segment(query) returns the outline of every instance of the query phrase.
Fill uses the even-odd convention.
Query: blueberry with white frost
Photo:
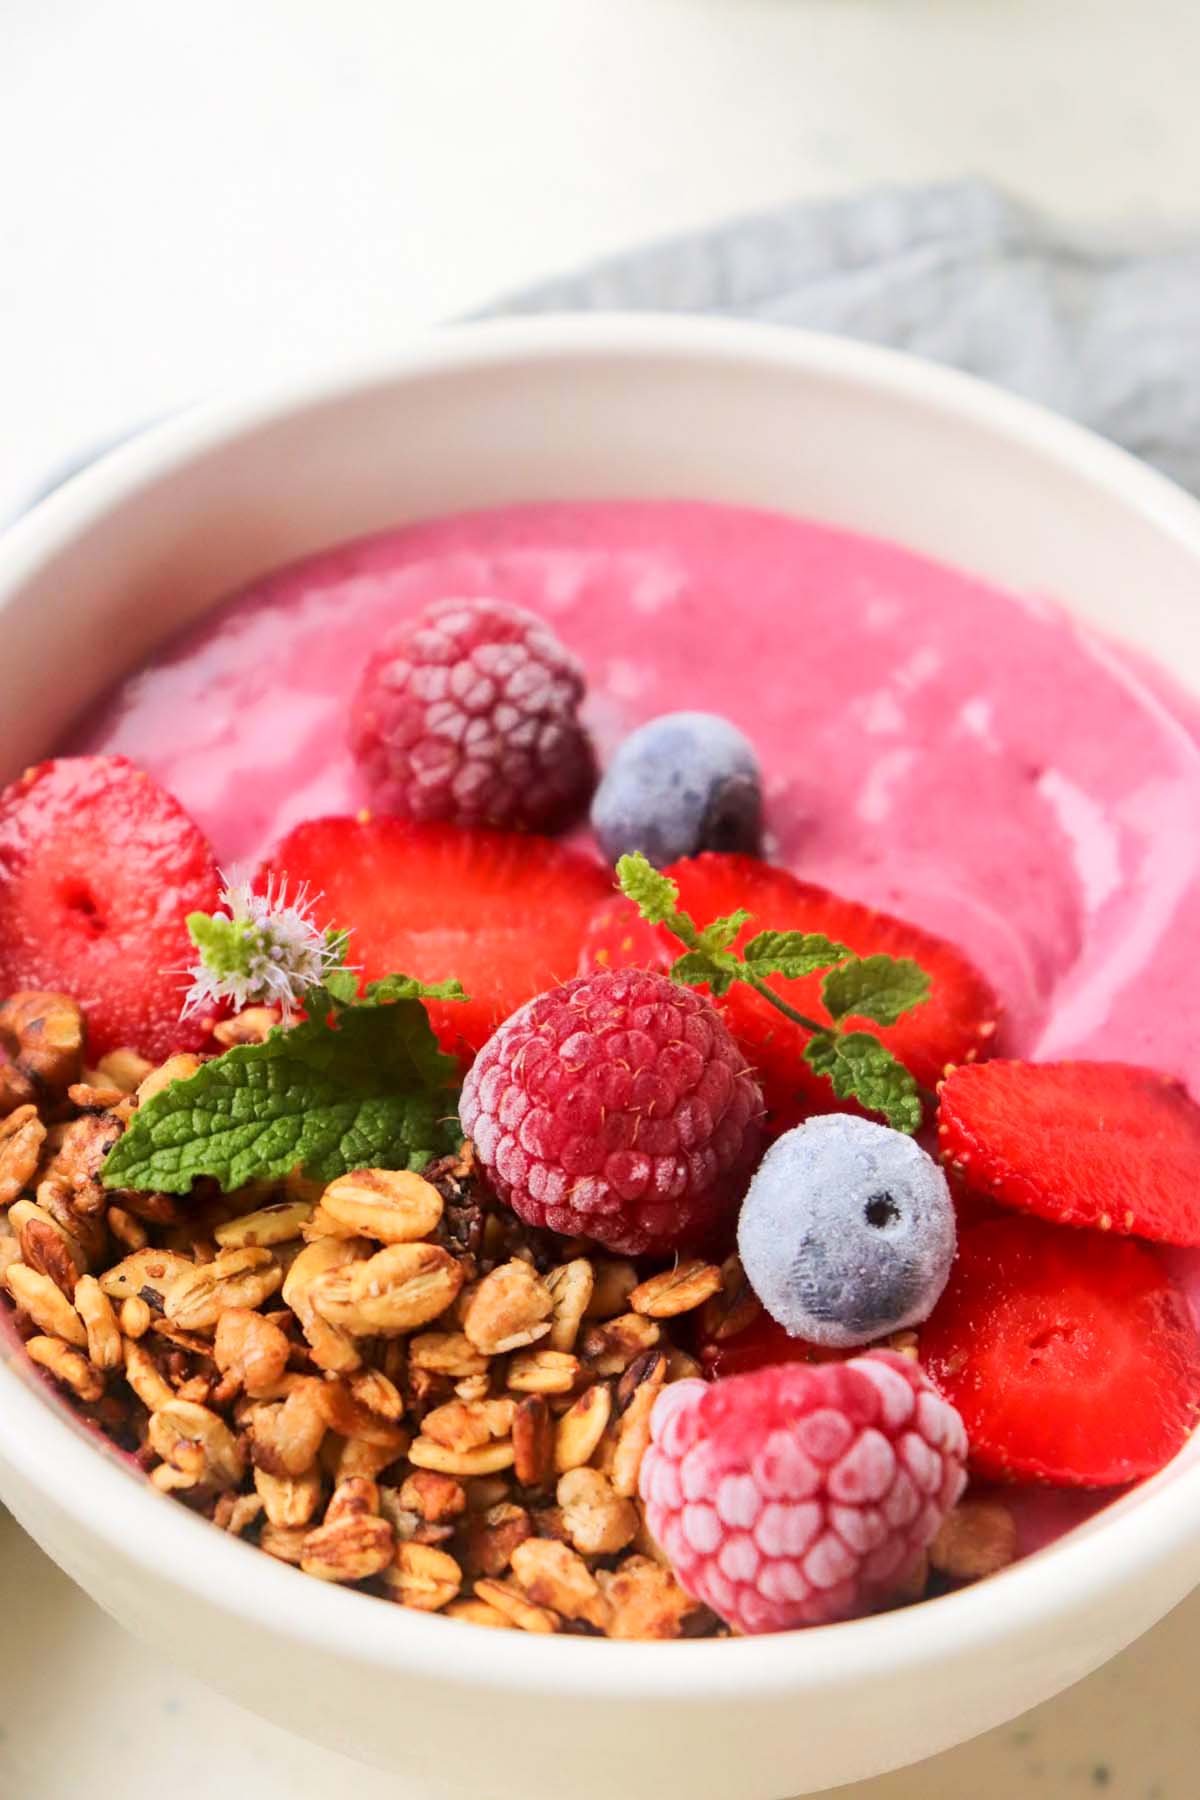
[[[834,1348],[857,1346],[925,1320],[946,1286],[955,1249],[955,1213],[943,1170],[912,1138],[880,1124],[848,1114],[818,1115],[780,1137],[767,1153],[752,1180],[739,1217],[738,1246],[745,1273],[767,1312],[793,1336]]]
[[[605,855],[615,862],[622,855],[639,851],[658,867],[705,850],[757,853],[761,844],[763,809],[761,773],[753,747],[741,732],[721,716],[697,712],[677,712],[648,721],[622,743],[595,794],[590,820]]]

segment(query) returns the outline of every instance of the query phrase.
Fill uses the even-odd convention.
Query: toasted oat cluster
[[[321,1189],[300,1179],[226,1195],[200,1187],[188,1198],[105,1189],[99,1177],[104,1158],[140,1101],[196,1068],[194,1056],[175,1056],[158,1069],[124,1050],[85,1070],[81,1014],[63,995],[19,994],[0,1007],[0,1036],[11,1058],[0,1070],[0,1271],[27,1354],[71,1397],[81,1414],[142,1466],[154,1487],[303,1572],[427,1612],[498,1628],[657,1640],[723,1633],[726,1628],[682,1590],[647,1530],[637,1486],[652,1406],[665,1383],[700,1372],[690,1348],[699,1318],[706,1338],[727,1338],[752,1324],[759,1310],[736,1266],[685,1262],[655,1273],[521,1224],[481,1189],[469,1148],[420,1175],[363,1168]],[[932,1559],[947,1574],[975,1577],[1012,1558],[1011,1521],[1002,1507],[978,1518],[960,1506]],[[259,1008],[217,1029],[226,1044],[266,1034],[276,1015]]]

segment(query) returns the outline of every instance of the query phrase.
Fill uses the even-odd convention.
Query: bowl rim
[[[885,1677],[899,1663],[910,1673],[987,1646],[993,1650],[1093,1604],[1102,1589],[1143,1582],[1196,1538],[1200,1511],[1200,1462],[1142,1483],[1131,1506],[1119,1500],[1103,1515],[982,1584],[894,1612],[833,1626],[755,1638],[647,1644],[510,1633],[499,1657],[493,1633],[368,1600],[354,1591],[312,1581],[163,1498],[99,1448],[0,1355],[0,1457],[24,1483],[138,1570],[240,1620],[373,1670],[416,1673],[455,1684],[579,1699],[672,1700],[694,1704],[809,1692]],[[789,369],[897,398],[983,428],[1043,461],[1068,469],[1184,547],[1200,565],[1200,506],[1167,478],[1083,428],[1025,399],[906,353],[783,326],[662,314],[535,315],[444,326],[304,374],[282,376],[250,392],[207,402],[150,428],[67,480],[0,536],[0,608],[43,562],[143,486],[250,430],[363,391],[499,365],[654,357]]]

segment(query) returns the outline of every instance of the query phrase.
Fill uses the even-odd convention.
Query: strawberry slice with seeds
[[[939,1095],[939,1140],[943,1156],[973,1191],[1010,1207],[1067,1225],[1110,1230],[1180,1246],[1200,1246],[1200,1109],[1179,1082],[1148,1069],[1118,1063],[1072,1062],[1041,1064],[1001,1060],[977,1067],[955,1069],[944,1082]]]
[[[610,890],[610,877],[597,863],[544,837],[380,818],[329,817],[301,824],[281,842],[262,874],[286,875],[291,885],[307,881],[324,923],[351,931],[349,958],[367,982],[398,971],[430,982],[455,976],[470,995],[468,1003],[428,1003],[431,1020],[444,1048],[468,1062],[505,1018],[534,996],[575,974],[585,928],[596,906]]]
[[[175,799],[123,756],[95,756],[59,758],[37,764],[0,793],[0,992],[44,988],[74,997],[87,1016],[88,1054],[93,1060],[118,1047],[130,1047],[157,1061],[179,1048],[198,1048],[207,1036],[204,1022],[180,1023],[180,1011],[189,981],[184,971],[194,955],[185,923],[188,912],[216,910],[221,884],[207,840]]]
[[[915,959],[931,978],[931,996],[889,1028],[848,1017],[844,1026],[874,1032],[925,1088],[934,1089],[948,1067],[987,1054],[995,1038],[999,1008],[994,992],[961,951],[943,939],[747,856],[711,853],[677,863],[665,871],[679,885],[681,906],[701,925],[741,907],[753,916],[736,941],[738,949],[763,928],[823,933],[861,956],[878,954]],[[816,1110],[849,1110],[834,1094],[828,1080],[812,1071],[802,1057],[808,1034],[741,982],[719,1002],[728,1023],[755,1068],[764,1091],[770,1128],[778,1133]],[[829,1017],[820,1001],[821,973],[793,981],[774,975],[769,984],[796,1009],[819,1022]]]
[[[949,1285],[920,1335],[921,1361],[945,1397],[957,1408],[967,1429],[973,1468],[980,1474],[1016,1481],[1093,1488],[1121,1485],[1157,1471],[1181,1448],[1195,1423],[1200,1393],[1200,1345],[1184,1299],[1152,1250],[1130,1240],[1066,1229],[1028,1218],[1007,1217],[980,1224],[964,1232]]]
[[[580,953],[578,971],[580,975],[627,967],[643,968],[666,974],[684,947],[660,928],[644,920],[633,902],[622,894],[610,895],[589,918]]]

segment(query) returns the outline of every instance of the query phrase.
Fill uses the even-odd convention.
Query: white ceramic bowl
[[[597,317],[459,328],[328,377],[190,414],[117,451],[43,504],[0,544],[6,706],[0,724],[0,773],[6,776],[49,746],[84,701],[225,590],[287,558],[407,519],[495,502],[556,498],[682,496],[782,508],[890,537],[1021,590],[1055,594],[1096,624],[1152,652],[1200,692],[1200,507],[1128,457],[1033,407],[930,365],[833,340],[736,324]],[[123,1624],[235,1700],[311,1738],[411,1775],[413,1793],[460,1791],[491,1800],[610,1800],[614,1793],[770,1800],[860,1778],[930,1754],[1008,1718],[1082,1676],[1149,1626],[1200,1580],[1200,1443],[1090,1524],[986,1584],[912,1609],[847,1625],[755,1640],[648,1645],[492,1633],[421,1616],[303,1578],[164,1501],[85,1435],[10,1352],[0,1352],[0,1495],[53,1558]]]

